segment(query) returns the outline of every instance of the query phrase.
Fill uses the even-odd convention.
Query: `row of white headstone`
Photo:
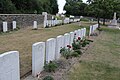
[[[61,55],[60,56],[60,51],[61,47],[64,48],[62,47],[67,47],[67,45],[72,45],[73,40],[74,38],[74,34],[76,34],[76,39],[77,37],[81,37],[81,38],[85,36],[86,32],[86,28],[81,29],[76,30],[73,32],[67,33],[63,35],[65,36],[59,35],[61,36],[57,36],[57,38],[51,38],[46,41],[46,43],[44,42],[38,42],[32,45],[32,75],[34,76],[38,75],[36,74],[40,72],[44,69],[43,68],[45,62],[49,63],[50,61],[57,60],[59,59]],[[9,51],[11,52],[7,52],[0,55],[0,80],[20,80],[20,73],[19,58],[19,52],[17,51]]]
[[[44,64],[45,62],[48,63],[51,61],[60,59],[60,49],[64,47],[67,48],[67,45],[71,45],[71,47],[73,42],[74,36],[74,34],[76,34],[76,38],[80,37],[82,38],[86,36],[86,28],[81,28],[83,29],[74,30],[76,31],[64,34],[64,36],[62,35],[56,37],[58,38],[51,38],[49,39],[45,42],[38,42],[33,44],[32,47],[32,75],[35,76],[40,72],[43,70]]]
[[[97,28],[98,28],[98,24],[97,24],[90,26],[89,35],[89,36],[93,33],[94,33]]]
[[[57,36],[57,38],[51,38],[46,41],[46,43],[44,42],[38,42],[32,45],[32,75],[34,76],[38,75],[36,74],[40,72],[44,69],[43,68],[45,62],[49,63],[51,61],[60,59],[61,56],[60,51],[61,47],[64,48],[62,47],[67,47],[67,45],[72,45],[74,37],[75,37],[75,33],[76,34],[76,38],[80,37],[82,38],[86,36],[86,28],[82,28],[82,29],[75,30],[74,32],[67,33],[63,35]],[[19,57],[19,52],[17,51],[9,51],[11,52],[7,52],[0,55],[0,80],[20,80],[20,74]],[[93,31],[91,32],[95,31],[98,26],[98,24],[92,26],[94,27],[89,29],[92,30],[89,32]]]
[[[7,22],[3,22],[3,32],[7,32],[8,30],[8,26]],[[16,29],[16,21],[13,21],[12,24],[13,27],[12,28],[13,30]]]
[[[58,25],[62,24],[62,20],[47,20],[45,25],[43,26],[47,27],[48,26],[49,27]]]
[[[77,22],[81,20],[79,19],[72,19],[66,18],[63,20],[56,20],[58,19],[54,20],[47,20],[45,21],[44,19],[44,27],[50,27],[58,25],[67,24],[74,22]]]
[[[64,24],[69,24],[70,22],[70,18],[65,18],[63,21]]]
[[[74,22],[77,22],[81,20],[79,19],[74,19],[73,23]]]

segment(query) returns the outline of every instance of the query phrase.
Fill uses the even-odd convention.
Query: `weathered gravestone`
[[[84,34],[83,29],[82,27],[81,32],[81,39],[83,39]]]
[[[84,28],[84,38],[86,35],[86,28]]]
[[[43,70],[45,58],[45,42],[38,42],[32,45],[32,74],[34,77],[40,72]]]
[[[44,28],[47,27],[46,22],[47,24],[47,12],[42,12],[42,15],[44,15]]]
[[[7,52],[0,55],[0,80],[20,80],[20,76],[19,63],[19,52],[17,51],[9,51],[11,52]]]
[[[46,62],[49,63],[51,61],[55,60],[55,52],[56,40],[55,38],[51,38],[47,40],[46,43]]]
[[[90,26],[89,35],[89,37],[92,33],[92,26]]]
[[[82,30],[78,29],[78,36],[81,37],[81,31]]]
[[[16,29],[16,21],[13,21],[13,30]]]
[[[70,32],[70,43],[71,47],[74,39],[74,32]]]
[[[37,29],[37,21],[34,21],[33,25],[33,29]]]
[[[77,30],[74,31],[75,37],[77,39],[79,35]]]
[[[3,32],[7,32],[8,31],[7,22],[3,22]]]
[[[64,42],[64,38],[61,34],[60,36],[57,36],[56,41],[55,56],[55,58],[57,61],[60,57],[61,56],[60,53],[61,48],[63,48]]]
[[[66,49],[68,44],[69,46],[70,44],[70,34],[66,33],[65,35],[64,33],[64,45]]]

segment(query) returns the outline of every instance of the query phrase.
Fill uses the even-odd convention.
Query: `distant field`
[[[91,48],[89,48],[85,54],[81,57],[81,62],[78,63],[74,65],[70,71],[68,72],[67,79],[65,80],[120,80],[120,30],[116,30],[110,29],[104,27],[103,30],[102,34],[97,38]]]
[[[19,31],[15,31],[8,33],[0,34],[0,53],[2,53],[13,50],[16,50],[20,52],[20,64],[21,76],[25,74],[27,72],[31,70],[31,62],[32,64],[31,56],[32,52],[31,54],[32,50],[31,49],[33,43],[42,41],[46,41],[49,38],[54,38],[59,35],[61,35],[67,32],[73,31],[80,28],[77,23],[73,23],[73,24],[64,25],[50,28],[36,30],[32,30],[31,28],[20,29]],[[91,24],[82,22],[83,25],[88,26]]]

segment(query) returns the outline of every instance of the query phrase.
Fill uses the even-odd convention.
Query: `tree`
[[[86,15],[85,10],[84,10],[87,5],[88,4],[82,3],[82,0],[66,0],[66,3],[64,7],[64,10],[66,10],[66,14],[68,15],[81,16],[82,14],[82,16]]]
[[[1,0],[0,3],[0,13],[43,13],[41,12],[45,11],[51,14],[55,14],[59,11],[58,10],[57,0]]]
[[[99,23],[100,18],[103,18],[103,24],[105,24],[105,19],[108,18],[112,18],[114,12],[117,12],[117,14],[120,10],[119,11],[120,7],[117,6],[120,6],[120,2],[119,4],[120,1],[118,0],[113,0],[115,1],[111,0],[94,0],[91,2],[92,3],[88,5],[86,9],[88,12],[88,16],[89,14],[94,16],[94,17],[98,18],[98,25]]]
[[[1,0],[0,3],[0,13],[16,13],[15,10],[16,12],[16,8],[14,4],[12,4],[11,0]]]

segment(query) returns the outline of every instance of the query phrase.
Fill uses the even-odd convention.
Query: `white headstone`
[[[70,32],[70,43],[71,47],[74,39],[74,32]]]
[[[81,31],[82,30],[78,29],[78,37],[81,37]]]
[[[55,60],[55,52],[56,40],[55,38],[51,38],[47,40],[46,43],[46,62],[49,63],[51,61]]]
[[[34,21],[33,28],[33,29],[37,29],[37,21]]]
[[[16,29],[16,21],[13,21],[13,30]]]
[[[86,35],[86,28],[84,28],[84,38]]]
[[[3,22],[3,32],[7,32],[8,31],[7,22]]]
[[[47,20],[44,20],[44,28],[47,27]]]
[[[90,26],[89,35],[90,36],[92,32],[92,26]]]
[[[70,44],[70,34],[66,33],[65,35],[64,33],[64,45],[66,49],[68,44],[69,46]]]
[[[81,39],[83,39],[84,34],[83,29],[82,27],[81,32]]]
[[[47,25],[46,26],[47,21],[47,12],[42,12],[42,15],[44,15],[44,29]]]
[[[9,51],[11,52],[7,52],[0,55],[0,80],[20,80],[20,76],[19,63],[19,52],[17,51]]]
[[[60,57],[61,56],[60,53],[61,48],[63,48],[63,43],[64,45],[63,39],[64,39],[62,35],[58,36],[57,35],[56,41],[56,45],[55,54],[55,58],[57,61]]]
[[[76,30],[73,32],[77,35],[75,36],[77,40],[78,37],[80,35],[78,34],[78,30]]]
[[[38,42],[32,45],[32,74],[34,77],[40,72],[43,70],[45,58],[45,42]]]

